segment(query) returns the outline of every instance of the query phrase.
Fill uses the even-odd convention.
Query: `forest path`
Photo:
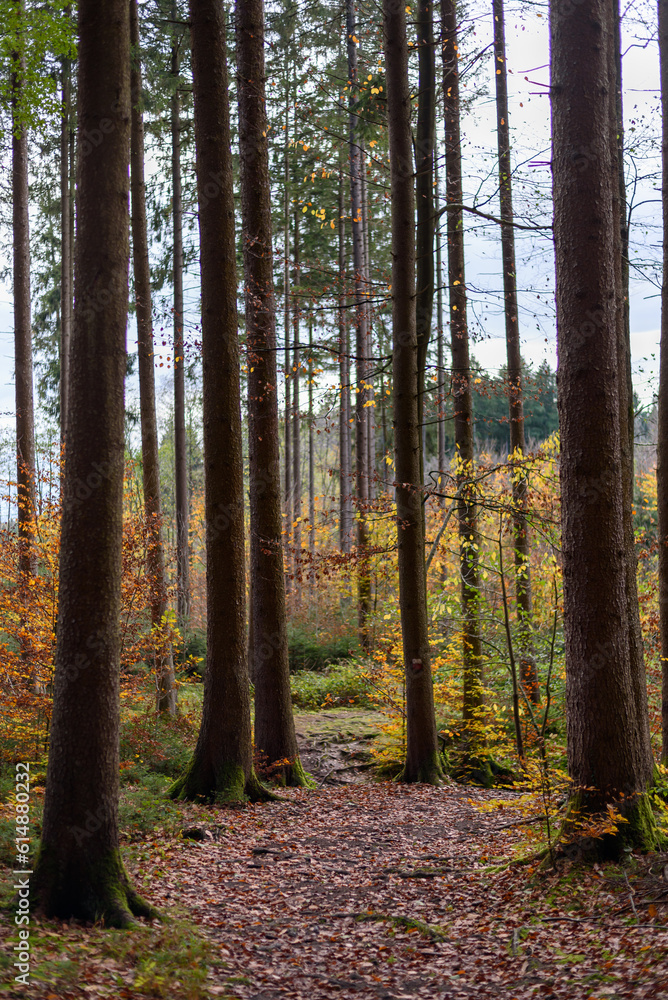
[[[348,997],[373,1000],[488,998],[569,998],[668,998],[668,926],[666,908],[649,907],[638,890],[639,927],[630,909],[626,880],[617,867],[573,874],[570,864],[532,880],[526,865],[492,873],[485,866],[508,857],[519,833],[514,827],[499,828],[517,818],[512,794],[452,786],[439,787],[368,784],[283,792],[283,801],[209,812],[215,840],[178,842],[169,853],[168,871],[143,866],[132,874],[150,884],[150,900],[165,909],[177,902],[208,936],[215,957],[207,982],[211,995],[253,1000]],[[491,795],[507,804],[502,811],[478,812]]]

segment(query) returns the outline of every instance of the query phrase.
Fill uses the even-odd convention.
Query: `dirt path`
[[[217,839],[203,844],[176,844],[170,856],[169,878],[150,878],[152,901],[167,907],[178,899],[205,930],[220,961],[210,971],[211,994],[249,1000],[348,997],[400,1000],[407,998],[542,998],[668,998],[668,922],[654,908],[653,920],[639,902],[641,926],[635,925],[624,883],[600,870],[571,881],[566,871],[531,883],[526,867],[494,875],[482,871],[491,857],[507,854],[517,835],[514,829],[497,830],[507,815],[481,815],[476,809],[488,793],[457,787],[434,788],[367,785],[287,793],[285,802],[217,813]]]

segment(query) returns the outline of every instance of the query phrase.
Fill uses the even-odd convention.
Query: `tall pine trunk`
[[[663,228],[663,274],[661,303],[660,377],[658,399],[657,490],[658,526],[658,563],[662,675],[662,763],[668,765],[668,0],[658,0],[658,27],[662,121],[662,206]]]
[[[439,226],[436,231],[436,280],[437,302],[437,427],[438,437],[437,441],[439,484],[439,490],[443,488],[442,478],[444,474],[446,461],[445,454],[445,430],[444,407],[445,391],[444,346],[443,303],[442,233]],[[437,148],[435,148],[434,165],[434,171],[436,194],[436,217],[441,220],[439,176]],[[444,497],[440,504],[444,506]]]
[[[173,35],[171,53],[171,71],[174,89],[171,100],[172,182],[173,189],[172,210],[173,238],[173,337],[175,496],[177,575],[177,611],[179,624],[182,629],[188,629],[191,607],[190,578],[188,461],[185,411],[184,305],[183,300],[183,244],[182,240],[183,216],[180,142],[181,138],[179,79],[180,56],[178,39]],[[175,25],[178,13],[175,1],[172,5],[172,19]]]
[[[36,508],[36,481],[34,427],[32,338],[31,315],[29,209],[27,111],[24,102],[25,59],[23,55],[25,7],[23,0],[17,0],[17,49],[12,58],[11,93],[12,123],[12,198],[14,349],[17,465],[18,579],[18,589],[22,610],[20,649],[24,672],[33,687],[43,690],[43,679],[37,676],[32,658],[31,630],[29,622],[32,581],[37,572],[37,561],[34,548]]]
[[[131,213],[134,277],[137,323],[144,510],[147,534],[147,570],[150,587],[151,624],[156,631],[164,628],[168,605],[168,595],[161,530],[160,470],[155,394],[153,325],[145,194],[144,161],[144,131],[142,107],[142,80],[137,0],[130,0],[130,35],[132,55],[131,76]],[[156,705],[158,711],[175,715],[177,696],[171,643],[165,642],[155,651]]]
[[[315,589],[315,562],[316,544],[315,521],[315,425],[313,396],[314,392],[313,326],[313,318],[312,313],[309,317],[309,350],[308,373],[308,474],[309,482],[308,492],[309,502],[309,555],[311,590],[313,595]]]
[[[552,156],[557,292],[557,323],[559,370],[558,395],[561,438],[562,535],[567,698],[568,762],[573,791],[564,833],[577,839],[577,823],[615,807],[628,821],[593,843],[592,852],[617,856],[625,843],[652,847],[656,832],[646,790],[648,779],[644,745],[647,720],[639,721],[630,645],[620,423],[620,386],[626,375],[618,353],[619,218],[613,207],[619,193],[616,154],[614,102],[614,20],[610,0],[591,0],[585,5],[568,5],[551,0],[551,92],[553,148]]]
[[[369,422],[365,405],[369,397],[366,387],[367,369],[368,321],[367,297],[368,277],[365,267],[365,255],[363,213],[362,160],[356,107],[358,87],[357,52],[354,0],[346,0],[346,35],[350,92],[349,125],[350,171],[354,284],[356,323],[356,377],[357,381],[355,427],[357,518],[357,546],[358,630],[362,649],[367,653],[370,648],[370,634],[368,624],[370,608],[369,533],[367,514],[369,491],[368,445]]]
[[[436,102],[435,83],[435,63],[433,29],[433,0],[418,0],[417,20],[416,24],[419,74],[417,122],[415,144],[417,229],[416,238],[416,293],[415,300],[418,348],[418,406],[421,482],[424,482],[425,398],[425,374],[428,348],[431,335],[434,287],[434,256],[433,251],[435,220],[434,215],[434,145]]]
[[[406,725],[407,743],[406,762],[401,777],[404,781],[438,783],[442,775],[437,742],[428,632],[422,503],[422,483],[420,475],[418,404],[418,345],[415,304],[415,198],[412,160],[406,26],[403,6],[384,0],[383,19],[391,177],[392,235],[392,300],[395,457],[400,604],[406,691]]]
[[[285,532],[284,537],[286,584],[286,592],[290,593],[292,588],[290,571],[292,560],[291,540],[292,536],[292,448],[291,421],[291,387],[290,378],[291,364],[290,335],[290,173],[289,146],[289,89],[286,59],[285,123],[284,172],[284,347],[285,368],[284,431],[285,453]]]
[[[511,160],[504,15],[503,0],[493,0],[494,43],[500,210],[509,411],[510,445],[512,477],[513,512],[513,528],[516,606],[519,629],[520,677],[527,697],[535,704],[539,704],[540,696],[531,639],[532,621],[532,599],[530,565],[530,541],[527,517],[527,481],[522,462],[525,448],[522,374],[518,309],[513,207],[512,198],[512,165]]]
[[[478,547],[479,541],[473,472],[474,448],[472,395],[467,318],[463,215],[461,207],[463,200],[460,125],[459,58],[456,5],[453,0],[441,0],[443,44],[443,84],[445,115],[445,146],[448,276],[449,288],[455,445],[457,450],[457,482],[458,498],[457,515],[459,536],[462,610],[464,692],[463,715],[466,721],[474,721],[483,703],[482,674],[482,656],[479,615]]]
[[[60,346],[60,439],[63,444],[66,439],[66,425],[67,399],[69,380],[69,361],[71,337],[73,300],[72,291],[72,248],[70,167],[71,97],[71,62],[65,56],[62,61],[61,119],[60,164],[61,251],[60,313],[61,317]]]
[[[248,372],[251,616],[253,633],[251,670],[255,689],[255,750],[272,776],[290,785],[306,784],[298,755],[291,700],[283,559],[276,345],[276,314],[273,287],[273,259],[270,186],[265,98],[264,13],[262,0],[238,0],[236,8],[236,32],[241,182]]]
[[[197,744],[189,769],[170,789],[173,798],[233,801],[265,795],[253,771],[249,686],[245,621],[244,496],[238,329],[236,298],[237,289],[232,158],[230,144],[225,12],[218,0],[190,0],[197,186],[198,190],[202,300],[203,419],[204,437],[206,554],[207,558],[207,651],[202,718]],[[212,177],[217,188],[212,198]]]
[[[347,312],[347,279],[345,233],[345,211],[343,170],[340,171],[339,182],[338,265],[339,279],[338,318],[339,322],[339,373],[341,400],[339,413],[340,499],[340,547],[342,552],[350,553],[352,544],[353,522],[350,418],[351,420],[350,389],[350,351]]]
[[[293,250],[294,277],[293,281],[294,295],[292,314],[293,326],[292,377],[292,456],[293,468],[292,472],[293,502],[292,506],[293,538],[293,558],[296,598],[299,600],[302,569],[301,558],[302,479],[301,466],[301,426],[300,403],[300,369],[301,365],[300,346],[300,255],[299,209],[295,206]]]
[[[634,415],[630,333],[629,280],[629,229],[627,215],[626,189],[623,157],[624,149],[621,37],[619,0],[612,0],[613,36],[613,86],[611,90],[611,134],[613,163],[618,183],[613,191],[613,201],[617,298],[617,342],[619,377],[619,412],[622,473],[622,490],[626,568],[627,613],[629,625],[629,643],[634,697],[639,731],[642,740],[645,775],[648,781],[652,778],[654,767],[648,722],[647,686],[637,587],[637,562],[633,518],[635,474],[634,461]]]
[[[68,437],[64,484],[54,696],[41,843],[31,887],[32,901],[45,916],[103,922],[108,926],[127,926],[134,915],[156,916],[131,888],[118,851],[120,618],[124,452],[124,388],[128,294],[128,158],[130,145],[129,0],[79,0],[77,229],[75,251],[75,301],[71,356],[71,378],[67,419]],[[102,136],[97,146],[85,136]]]

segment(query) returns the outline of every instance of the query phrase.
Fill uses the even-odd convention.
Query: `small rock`
[[[186,827],[182,829],[181,834],[184,839],[190,839],[198,841],[213,840],[213,835],[211,831],[203,827],[193,826],[191,827]]]

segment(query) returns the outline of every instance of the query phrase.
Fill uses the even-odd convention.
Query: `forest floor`
[[[169,919],[126,932],[41,921],[32,925],[32,985],[26,988],[12,983],[9,957],[14,940],[10,914],[2,912],[0,929],[3,945],[0,996],[72,1000],[85,997],[267,1000],[351,998],[362,1000],[456,1000],[467,998],[602,1000],[606,998],[668,998],[668,855],[633,856],[624,867],[611,864],[582,869],[566,861],[543,873],[535,863],[517,863],[518,854],[527,851],[527,815],[514,792],[448,785],[438,788],[371,782],[366,775],[364,743],[377,718],[372,713],[332,712],[296,716],[302,752],[319,783],[316,789],[282,791],[280,801],[230,809],[183,806],[179,815],[182,826],[197,825],[202,840],[185,839],[162,827],[124,847],[125,862],[136,885]]]

